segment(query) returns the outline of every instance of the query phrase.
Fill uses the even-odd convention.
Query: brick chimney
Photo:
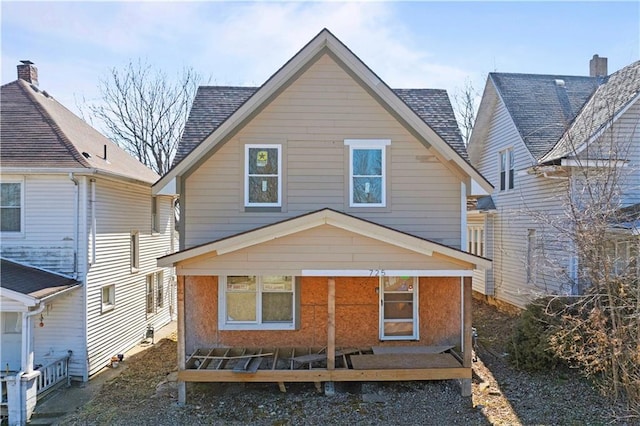
[[[34,65],[34,63],[28,60],[20,60],[21,64],[17,65],[17,69],[18,79],[21,79],[38,87],[38,73],[37,69]]]
[[[603,57],[599,57],[596,53],[593,57],[589,63],[590,73],[590,77],[604,77],[608,75],[607,64],[607,58]]]

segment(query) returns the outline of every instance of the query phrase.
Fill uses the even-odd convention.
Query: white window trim
[[[386,207],[386,188],[387,182],[386,159],[386,146],[388,146],[392,143],[390,139],[345,139],[344,144],[349,147],[349,207]],[[381,188],[381,203],[353,203],[353,149],[376,149],[381,150],[381,177],[382,181]]]
[[[419,340],[420,325],[419,322],[419,277],[413,277],[414,287],[414,291],[412,292],[413,298],[413,316],[412,320],[414,333],[410,336],[386,336],[384,333],[384,306],[383,302],[384,298],[384,286],[383,284],[384,276],[379,276],[379,291],[378,289],[380,303],[379,314],[379,339],[382,341],[410,341]]]
[[[18,179],[2,179],[0,183],[5,184],[16,183],[20,184],[20,231],[1,231],[0,234],[2,234],[3,238],[12,237],[20,237],[24,235],[25,227],[25,184],[24,179]]]
[[[292,276],[293,317],[291,323],[260,323],[261,319],[261,306],[262,282],[259,275],[257,280],[258,290],[256,293],[256,322],[227,322],[226,303],[226,296],[227,276],[220,276],[218,285],[219,295],[218,309],[219,315],[218,319],[219,329],[224,330],[295,330],[299,313],[296,301],[296,277]]]
[[[101,287],[100,293],[101,301],[101,313],[109,312],[115,309],[116,302],[115,301],[115,284],[106,285]],[[110,295],[111,303],[105,303],[103,296],[105,289],[108,289]]]
[[[283,168],[282,159],[282,144],[245,144],[244,161],[244,203],[245,207],[281,207],[282,203],[282,172]],[[256,148],[277,149],[278,155],[278,171],[277,175],[278,183],[278,200],[274,203],[261,203],[249,202],[249,148]]]
[[[156,235],[160,234],[159,227],[159,220],[160,218],[158,208],[159,200],[157,196],[152,196],[151,201],[151,231],[152,235]]]

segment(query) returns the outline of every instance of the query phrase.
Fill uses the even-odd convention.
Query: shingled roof
[[[37,299],[41,299],[69,289],[73,287],[81,285],[81,283],[69,277],[46,271],[14,262],[4,258],[0,260],[0,279],[2,282],[2,287]]]
[[[640,94],[640,60],[631,64],[608,76],[586,103],[569,128],[552,150],[542,158],[543,162],[555,160],[573,154],[577,147],[589,141],[592,136],[598,134],[623,110],[627,108]]]
[[[20,79],[4,85],[0,89],[1,106],[0,125],[0,164],[3,169],[10,168],[83,169],[100,172],[152,184],[160,177],[58,102],[47,93],[39,89],[34,85]],[[107,158],[103,158],[106,146]]]
[[[574,76],[503,73],[490,73],[489,77],[493,82],[526,146],[536,159],[542,158],[548,151],[554,147],[585,104],[598,87],[598,78]]]
[[[202,141],[231,115],[260,88],[258,87],[202,86],[197,91],[173,164],[177,164],[193,150]],[[467,154],[447,92],[439,89],[393,89],[394,93],[403,101],[428,125],[466,160],[468,160]]]

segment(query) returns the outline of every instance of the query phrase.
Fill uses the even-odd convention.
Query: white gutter
[[[145,185],[146,186],[152,186],[155,181],[146,181],[107,171],[94,168],[55,168],[51,167],[43,168],[32,168],[10,167],[0,167],[1,172],[4,174],[23,174],[27,175],[32,174],[67,174],[90,175],[94,175],[101,176],[105,178]]]

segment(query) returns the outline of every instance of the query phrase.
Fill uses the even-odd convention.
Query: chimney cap
[[[29,60],[21,60],[20,62],[25,65],[32,65],[35,63]]]

